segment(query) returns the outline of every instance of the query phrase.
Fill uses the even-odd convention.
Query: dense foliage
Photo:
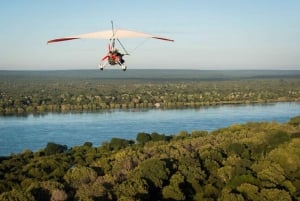
[[[169,108],[198,107],[205,105],[246,103],[281,101],[300,101],[300,71],[287,71],[271,72],[256,71],[252,72],[244,71],[228,71],[224,72],[220,71],[151,71],[131,71],[118,75],[119,71],[106,71],[102,74],[94,71],[82,71],[18,72],[4,71],[0,72],[0,115],[37,113],[54,112],[71,112],[94,111],[115,108],[150,108],[154,107]]]
[[[94,147],[88,142],[81,146],[69,148],[65,146],[49,142],[46,148],[34,153],[28,150],[20,154],[0,158],[0,200],[6,201],[17,200],[33,200],[53,201],[80,200],[84,201],[95,200],[204,200],[209,201],[216,200],[220,201],[227,200],[234,201],[255,200],[253,201],[270,200],[294,201],[300,199],[300,117],[298,116],[283,124],[272,122],[238,124],[209,133],[205,131],[194,131],[190,133],[183,131],[172,137],[157,133],[138,133],[136,141],[115,138],[108,142],[103,143],[100,147]]]

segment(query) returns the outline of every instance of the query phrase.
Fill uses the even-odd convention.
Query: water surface
[[[99,146],[104,141],[108,141],[113,137],[136,140],[135,139],[138,132],[146,132],[150,133],[154,132],[163,133],[167,135],[176,134],[181,131],[205,130],[210,131],[237,123],[268,121],[274,121],[282,123],[286,122],[292,117],[300,115],[300,103],[275,103],[273,104],[235,105],[228,105],[212,107],[205,107],[198,109],[163,110],[159,109],[143,110],[112,110],[99,113],[85,113],[51,114],[37,116],[31,115],[24,117],[0,117],[0,155],[8,155],[11,153],[18,153],[25,149],[36,151],[45,147],[48,142],[53,142],[69,146],[81,145],[86,141],[92,142],[95,146]]]

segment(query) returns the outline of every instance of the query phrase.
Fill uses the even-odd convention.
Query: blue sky
[[[121,40],[131,55],[125,58],[128,68],[159,68],[170,69],[174,68],[193,69],[300,69],[300,1],[296,0],[197,0],[194,1],[172,0],[131,1],[118,0],[112,1],[90,0],[46,0],[42,1],[34,0],[11,0],[0,2],[0,70],[23,70],[92,69],[97,68],[101,58],[106,54],[108,41],[85,39],[46,45],[46,41],[55,38],[109,29],[113,20],[116,28],[121,28],[149,33],[174,39],[174,43],[151,39],[127,39]]]

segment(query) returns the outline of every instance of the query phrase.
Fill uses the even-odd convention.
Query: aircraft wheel
[[[127,70],[127,67],[124,65],[122,65],[122,70],[125,71]]]

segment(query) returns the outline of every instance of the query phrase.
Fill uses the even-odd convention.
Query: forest
[[[135,139],[129,140],[114,138],[98,147],[94,147],[92,143],[86,141],[82,146],[69,147],[51,142],[43,149],[36,152],[26,150],[21,153],[0,158],[0,201],[13,201],[17,200],[28,201],[61,201],[76,200],[80,201],[121,200],[163,200],[172,201],[176,200],[233,201],[293,201],[300,200],[300,115],[282,124],[274,122],[251,122],[244,124],[237,124],[210,132],[204,131],[194,131],[190,133],[182,131],[175,135],[169,136],[157,133],[138,133]]]
[[[229,201],[300,201],[300,115],[285,123],[269,122],[250,122],[243,124],[236,124],[210,132],[206,131],[182,131],[173,135],[166,135],[158,131],[153,133],[137,133],[136,139],[126,139],[114,138],[96,147],[89,141],[79,146],[70,147],[52,142],[48,142],[45,148],[37,151],[25,150],[21,153],[0,157],[0,201],[102,201],[117,200],[124,201],[159,200],[174,201],[178,200]],[[79,71],[0,71],[0,115],[16,115],[39,114],[54,112],[94,112],[110,109],[145,108],[190,108],[223,104],[236,104],[289,101],[300,101],[300,71],[204,71],[182,70],[129,70],[125,72],[110,70],[101,72],[77,70]]]
[[[288,101],[300,101],[300,71],[208,71],[186,70],[132,70],[125,73],[115,70],[108,70],[103,72],[83,70],[79,71],[0,71],[0,115],[17,115],[38,114],[52,112],[91,112],[109,109],[148,108],[160,107],[161,108],[184,108],[188,107],[192,108],[211,105],[228,104],[235,104]]]

